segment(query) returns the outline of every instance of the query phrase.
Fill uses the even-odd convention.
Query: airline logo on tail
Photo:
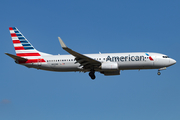
[[[34,50],[34,48],[27,40],[18,30],[18,29],[14,27],[11,27],[9,28],[10,32],[13,42],[15,49],[16,50]]]
[[[12,39],[15,50],[17,56],[26,58],[29,60],[25,61],[18,61],[21,63],[30,63],[45,62],[44,58],[43,60],[42,58],[39,52],[39,51],[36,50],[31,44],[23,35],[16,27],[9,27],[10,32]]]

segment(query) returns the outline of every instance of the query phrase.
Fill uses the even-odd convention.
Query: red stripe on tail
[[[13,40],[13,44],[20,43],[22,43],[18,40]]]
[[[21,47],[14,47],[16,51],[17,50],[25,50],[23,46],[19,46]]]
[[[11,33],[11,37],[16,37],[18,36],[14,33]]]
[[[11,27],[9,27],[9,30],[13,30],[13,28]]]
[[[38,53],[17,53],[16,55],[21,57],[26,56],[42,56]]]

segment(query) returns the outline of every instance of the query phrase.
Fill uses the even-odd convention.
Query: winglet
[[[60,43],[62,48],[67,48],[67,47],[64,43],[60,37],[58,37]]]

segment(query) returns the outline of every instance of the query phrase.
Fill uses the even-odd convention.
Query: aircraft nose
[[[169,61],[171,65],[172,65],[176,63],[176,60],[172,59],[169,60]]]

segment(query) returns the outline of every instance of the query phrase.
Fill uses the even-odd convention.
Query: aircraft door
[[[42,59],[38,59],[37,62],[39,69],[41,67]]]
[[[154,58],[153,66],[157,66],[159,64],[158,59],[158,57],[156,55]]]

